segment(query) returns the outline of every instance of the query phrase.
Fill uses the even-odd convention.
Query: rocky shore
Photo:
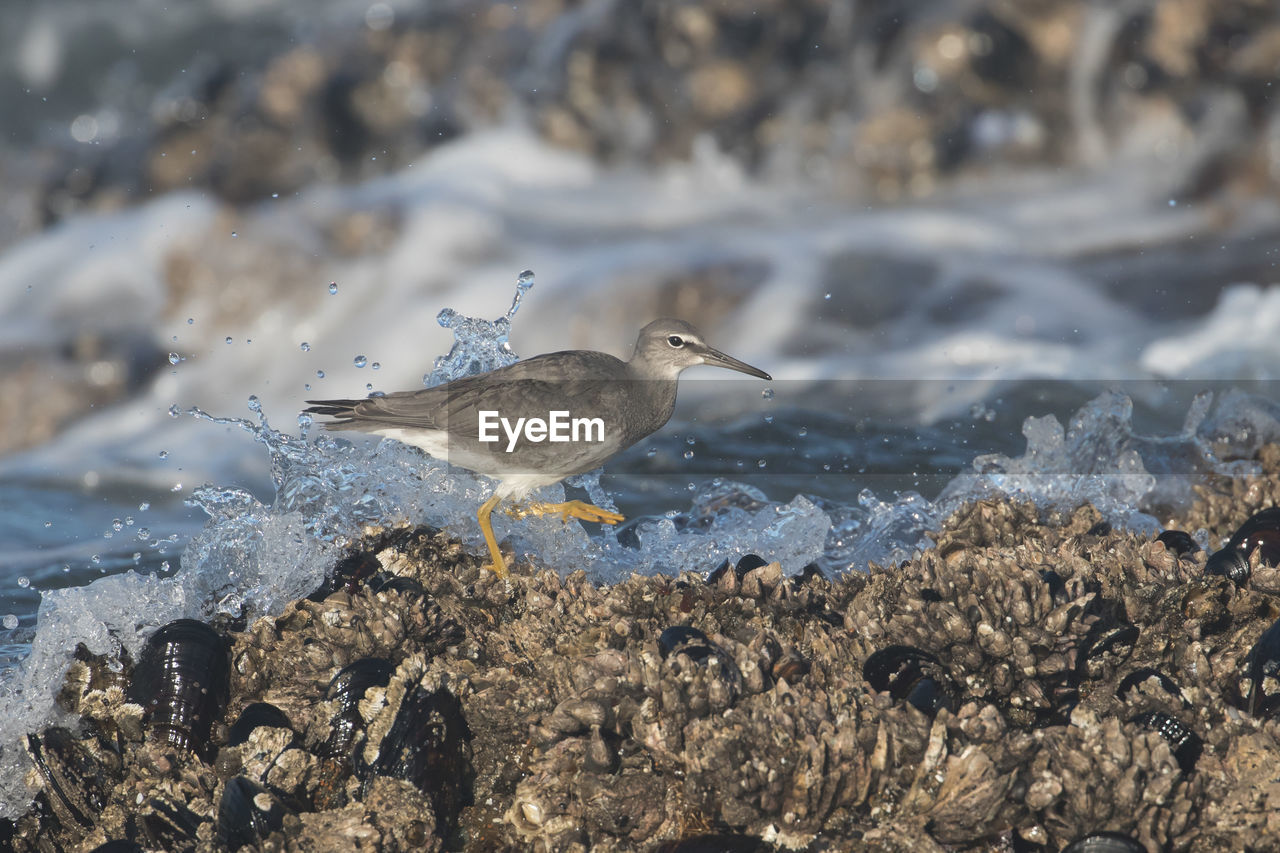
[[[1174,532],[1152,539],[1111,530],[1088,505],[1066,516],[1043,517],[1030,506],[994,501],[969,506],[946,522],[933,549],[900,566],[831,580],[814,571],[790,578],[748,557],[709,576],[639,577],[601,588],[582,576],[522,564],[505,584],[445,536],[423,528],[372,532],[339,567],[332,585],[251,626],[175,623],[158,633],[137,662],[108,660],[81,649],[59,701],[84,719],[78,728],[45,730],[28,742],[43,789],[29,814],[1,830],[15,850],[216,850],[653,850],[1058,851],[1086,836],[1113,833],[1071,850],[1195,851],[1260,849],[1280,834],[1280,692],[1274,678],[1280,651],[1280,568],[1274,512],[1239,538],[1227,574],[1206,573],[1206,553]],[[1178,527],[1224,536],[1280,498],[1280,448],[1268,446],[1261,478],[1209,482]]]

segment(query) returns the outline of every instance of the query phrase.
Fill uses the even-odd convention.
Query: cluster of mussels
[[[514,571],[507,585],[442,535],[423,529],[373,533],[338,567],[331,585],[250,626],[177,621],[155,632],[136,662],[78,651],[59,700],[82,720],[78,728],[50,728],[27,739],[39,793],[30,813],[2,830],[16,850],[662,850],[671,853],[772,850],[1055,851],[1106,853],[1259,849],[1280,834],[1280,509],[1259,511],[1212,557],[1175,529],[1152,540],[1111,530],[1090,507],[1046,520],[1028,505],[982,501],[947,521],[935,548],[896,568],[829,580],[815,570],[785,578],[778,565],[749,556],[704,575],[642,577],[598,587],[582,573]],[[1241,516],[1277,499],[1262,487]]]

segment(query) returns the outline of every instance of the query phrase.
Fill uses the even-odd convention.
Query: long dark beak
[[[705,364],[729,369],[769,381],[773,379],[768,373],[710,347],[706,347],[702,353]]]

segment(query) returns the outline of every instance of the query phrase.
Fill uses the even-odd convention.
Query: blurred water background
[[[709,505],[769,506],[804,527],[809,557],[836,572],[912,547],[959,500],[995,490],[1049,501],[1101,500],[1117,522],[1149,527],[1190,499],[1189,487],[1208,470],[1226,471],[1277,433],[1280,120],[1271,85],[1280,71],[1280,13],[1266,2],[734,2],[285,2],[48,0],[0,6],[0,643],[7,669],[30,652],[41,594],[131,569],[171,580],[195,557],[208,573],[227,570],[208,516],[239,519],[238,536],[264,538],[262,523],[302,513],[276,532],[314,560],[342,538],[302,487],[284,507],[276,490],[300,469],[344,494],[381,488],[376,508],[408,507],[410,482],[365,468],[396,449],[289,446],[302,400],[418,387],[454,339],[435,319],[442,308],[489,320],[504,315],[520,269],[538,273],[509,334],[518,355],[588,347],[627,357],[639,326],[659,315],[694,321],[716,346],[775,375],[770,387],[687,373],[673,424],[606,468],[602,493],[630,517],[651,518],[646,555],[683,548],[674,536]],[[609,538],[560,560],[641,565]],[[478,542],[466,522],[473,493],[461,490],[457,506],[429,517]],[[715,550],[644,568],[700,568]],[[188,408],[250,419],[240,426],[187,416]],[[274,597],[248,583],[225,606]],[[741,535],[728,550],[761,533],[741,516]],[[398,455],[389,463],[409,471],[422,460]],[[207,612],[211,605],[185,601],[175,612]]]

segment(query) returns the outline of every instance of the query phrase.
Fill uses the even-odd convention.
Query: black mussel
[[[222,714],[229,697],[229,660],[227,640],[212,627],[196,620],[181,619],[161,627],[147,641],[134,672],[128,691],[129,700],[143,706],[149,731],[171,744],[207,757],[212,724]]]
[[[878,691],[887,691],[896,699],[904,700],[928,716],[934,716],[942,707],[954,712],[956,705],[956,691],[945,669],[934,655],[914,647],[902,645],[892,645],[869,656],[863,667],[864,679]]]
[[[683,654],[696,664],[708,666],[715,665],[718,676],[728,690],[728,701],[732,705],[742,693],[743,683],[741,672],[736,662],[730,653],[712,640],[703,632],[690,626],[671,626],[664,630],[658,638],[659,650],[664,660]]]
[[[1280,565],[1280,507],[1272,507],[1262,510],[1252,516],[1239,527],[1229,541],[1228,546],[1240,552],[1247,562],[1249,558],[1255,551],[1259,553],[1260,563],[1271,566]]]
[[[195,813],[183,802],[171,800],[163,796],[159,796],[145,802],[130,815],[128,836],[141,840],[145,848],[169,851],[195,850],[198,828],[205,818]]]
[[[1122,702],[1127,699],[1130,692],[1149,680],[1155,680],[1159,687],[1172,697],[1184,702],[1179,686],[1170,677],[1151,667],[1143,667],[1133,671],[1123,678],[1116,689],[1116,695]]]
[[[660,653],[664,659],[673,654],[681,652],[689,656],[692,660],[701,661],[714,654],[713,644],[704,632],[690,626],[672,626],[667,628],[659,635],[658,642]]]
[[[472,734],[463,714],[461,703],[446,687],[430,690],[415,682],[406,692],[386,733],[376,747],[376,756],[366,744],[356,750],[355,773],[362,783],[361,796],[367,794],[369,784],[375,776],[398,778],[409,782],[430,797],[441,834],[448,837],[462,809],[471,804],[474,775],[470,742]]]
[[[1076,670],[1079,675],[1091,678],[1100,677],[1100,671],[1109,657],[1121,660],[1126,659],[1132,651],[1140,633],[1138,628],[1129,623],[1116,626],[1095,628],[1086,636],[1078,656]]]
[[[1085,535],[1092,536],[1105,536],[1110,534],[1113,530],[1111,523],[1105,519],[1099,521],[1092,525]]]
[[[655,849],[654,853],[766,853],[777,849],[756,836],[724,832],[700,835],[678,841],[667,842]]]
[[[1166,549],[1176,555],[1181,556],[1195,554],[1201,550],[1199,544],[1185,531],[1174,529],[1169,529],[1161,532],[1156,539],[1165,545]]]
[[[1163,712],[1153,711],[1134,716],[1130,721],[1160,734],[1169,744],[1170,749],[1181,770],[1185,773],[1191,773],[1203,749],[1203,741],[1177,719]]]
[[[357,706],[369,688],[387,686],[395,670],[395,666],[390,660],[383,658],[364,658],[355,661],[340,670],[330,682],[325,694],[325,700],[339,700],[339,709],[331,722],[331,735],[318,752],[327,757],[342,760],[351,754],[352,745],[365,726]]]
[[[736,576],[740,579],[753,569],[766,565],[768,561],[755,554],[746,554],[738,560],[736,564],[731,564],[729,560],[725,560],[707,575],[706,580],[708,584],[715,584],[732,569]]]
[[[1247,556],[1237,549],[1229,545],[1208,556],[1205,567],[1205,573],[1209,575],[1217,575],[1226,577],[1238,586],[1242,585],[1250,578],[1250,568]]]
[[[372,592],[397,592],[414,595],[425,595],[425,589],[421,583],[413,578],[397,575],[391,575],[384,573],[380,573],[369,580],[368,587]]]
[[[277,728],[292,728],[291,722],[284,712],[270,703],[258,702],[246,706],[228,732],[226,746],[237,746],[245,743],[254,729],[263,726]]]
[[[1055,605],[1060,605],[1068,600],[1068,593],[1065,579],[1057,572],[1053,570],[1042,570],[1040,573],[1042,579],[1048,587],[1051,599]]]
[[[1076,840],[1063,849],[1062,853],[1149,853],[1141,843],[1130,837],[1119,833],[1111,832],[1101,832],[1083,837]]]
[[[113,754],[97,755],[66,728],[50,727],[40,733],[26,736],[27,750],[42,780],[44,795],[51,810],[63,825],[91,828],[106,804],[109,792],[115,783],[114,773],[119,763]]]
[[[281,829],[288,810],[264,788],[253,781],[242,776],[236,776],[226,782],[218,808],[216,836],[220,848],[235,851],[246,845],[257,851],[272,833]]]
[[[1280,620],[1276,620],[1260,637],[1248,654],[1248,690],[1245,699],[1245,709],[1251,716],[1270,717],[1280,712],[1280,688],[1276,685],[1280,676]]]

